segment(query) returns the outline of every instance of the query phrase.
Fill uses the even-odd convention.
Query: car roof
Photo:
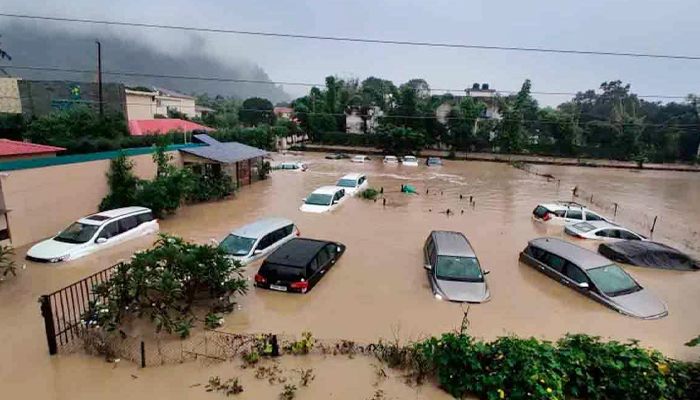
[[[593,226],[593,227],[597,229],[606,228],[612,228],[628,230],[628,229],[622,227],[614,223],[606,221],[586,221],[584,222]]]
[[[555,202],[551,203],[542,203],[538,205],[546,208],[552,211],[558,210],[575,209],[583,209],[589,211],[585,206],[579,204],[563,202]]]
[[[260,220],[240,227],[231,233],[235,235],[248,238],[258,238],[270,232],[292,224],[294,223],[288,219],[280,218],[270,218],[266,219]]]
[[[110,210],[105,211],[94,214],[81,218],[78,222],[91,225],[101,225],[113,219],[127,215],[136,213],[145,212],[151,212],[151,210],[144,207],[133,206],[131,207],[126,207]]]
[[[304,238],[294,238],[280,247],[267,257],[264,263],[271,263],[295,267],[305,267],[316,255],[321,248],[334,242]]]
[[[324,186],[318,188],[311,193],[322,194],[334,194],[338,191],[342,189],[344,189],[334,186]]]
[[[406,159],[411,158],[415,159],[416,157],[412,155],[407,155],[402,158]]]
[[[368,157],[365,155],[355,155],[354,157],[356,158],[363,157]]]
[[[559,256],[575,264],[585,270],[610,265],[612,262],[606,258],[596,253],[581,247],[557,238],[546,237],[529,240],[529,244]]]
[[[392,155],[388,155],[384,156],[384,158],[397,158],[396,156]]]
[[[432,231],[432,235],[434,239],[438,255],[442,255],[464,257],[477,257],[469,242],[463,234],[459,232],[445,231]]]
[[[347,174],[339,179],[348,179],[357,180],[365,175],[358,173],[350,173],[352,174]]]

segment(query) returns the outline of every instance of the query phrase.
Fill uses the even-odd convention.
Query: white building
[[[195,99],[194,97],[186,95],[173,91],[154,87],[149,91],[142,90],[146,88],[125,89],[127,114],[128,120],[141,120],[154,119],[156,115],[168,116],[168,110],[176,111],[185,115],[189,118],[201,117],[201,110],[196,109]]]
[[[364,134],[363,126],[364,122],[359,109],[353,107],[350,113],[346,112],[346,133],[359,134]],[[367,125],[367,133],[374,133],[379,125],[379,120],[384,114],[380,107],[374,106],[368,110]]]

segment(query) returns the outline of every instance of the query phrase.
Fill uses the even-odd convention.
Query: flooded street
[[[446,161],[444,167],[386,165],[375,159],[367,164],[325,160],[320,153],[301,156],[275,156],[276,161],[305,159],[310,168],[307,172],[275,171],[271,179],[246,187],[232,200],[186,207],[160,224],[162,231],[203,243],[212,238],[222,239],[231,230],[261,218],[276,216],[294,220],[304,237],[339,241],[347,246],[347,252],[321,282],[305,296],[251,288],[248,295],[240,299],[241,310],[226,316],[224,330],[234,332],[273,332],[297,335],[306,330],[323,339],[347,339],[368,342],[397,335],[403,340],[415,340],[459,327],[462,316],[461,304],[438,301],[432,295],[422,261],[423,244],[431,229],[462,231],[471,242],[488,277],[492,301],[470,307],[470,334],[490,340],[509,333],[554,340],[569,332],[590,334],[623,341],[632,337],[675,358],[696,359],[699,352],[682,344],[700,333],[697,305],[700,301],[700,272],[682,272],[626,267],[626,271],[668,305],[669,317],[648,321],[623,316],[583,296],[518,262],[518,256],[531,238],[548,235],[564,237],[562,226],[546,228],[530,218],[536,203],[571,199],[571,188],[576,185],[620,204],[619,222],[630,215],[629,228],[647,235],[633,215],[660,215],[654,238],[698,255],[698,238],[682,237],[700,227],[700,174],[691,173],[546,166],[538,169],[561,180],[559,184],[501,163]],[[77,355],[49,357],[36,299],[149,246],[153,238],[142,239],[62,266],[27,263],[27,269],[0,285],[0,385],[11,398],[89,398],[109,391],[111,397],[152,398],[215,398],[200,388],[188,388],[214,374],[225,378],[244,375],[230,362],[208,367],[193,363],[140,370],[133,366],[106,364],[97,359]],[[315,364],[318,379],[299,398],[370,398],[373,392],[370,360],[330,357]],[[383,187],[387,204],[351,198],[331,214],[309,214],[298,211],[302,199],[319,186],[332,184],[349,171],[366,173],[371,187]],[[418,391],[409,390],[397,377],[384,383],[393,398],[449,398],[428,384]],[[270,389],[251,378],[244,398],[275,398],[280,388]],[[399,193],[402,183],[416,187],[418,196]],[[259,262],[249,265],[246,274],[253,277]],[[17,249],[18,264],[22,266],[25,249]],[[584,244],[595,251],[597,243],[589,242]],[[468,203],[472,195],[476,206]],[[443,213],[449,208],[453,215]]]

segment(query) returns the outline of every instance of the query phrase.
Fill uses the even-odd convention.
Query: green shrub
[[[361,198],[369,200],[373,200],[377,198],[380,194],[381,193],[377,190],[373,188],[367,188],[360,193]]]
[[[12,257],[16,254],[12,246],[6,245],[2,245],[0,248],[0,280],[5,278],[7,275],[11,274],[16,277],[16,271],[15,262]]]

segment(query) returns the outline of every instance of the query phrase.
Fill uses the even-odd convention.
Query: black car
[[[305,293],[313,288],[318,282],[343,254],[346,248],[343,244],[335,242],[301,238],[295,238],[275,250],[264,262],[255,276],[255,283],[257,287],[286,292],[294,292]]]
[[[350,158],[350,156],[344,153],[338,153],[330,155],[329,155],[324,158],[334,160],[342,159],[346,159]]]
[[[694,259],[690,256],[678,250],[661,243],[646,241],[622,241],[618,242],[601,244],[598,249],[599,253],[609,259],[614,261],[637,266],[662,269],[687,271],[700,270],[700,261]]]
[[[442,159],[438,157],[428,157],[426,160],[426,165],[429,166],[442,166],[443,164]]]

